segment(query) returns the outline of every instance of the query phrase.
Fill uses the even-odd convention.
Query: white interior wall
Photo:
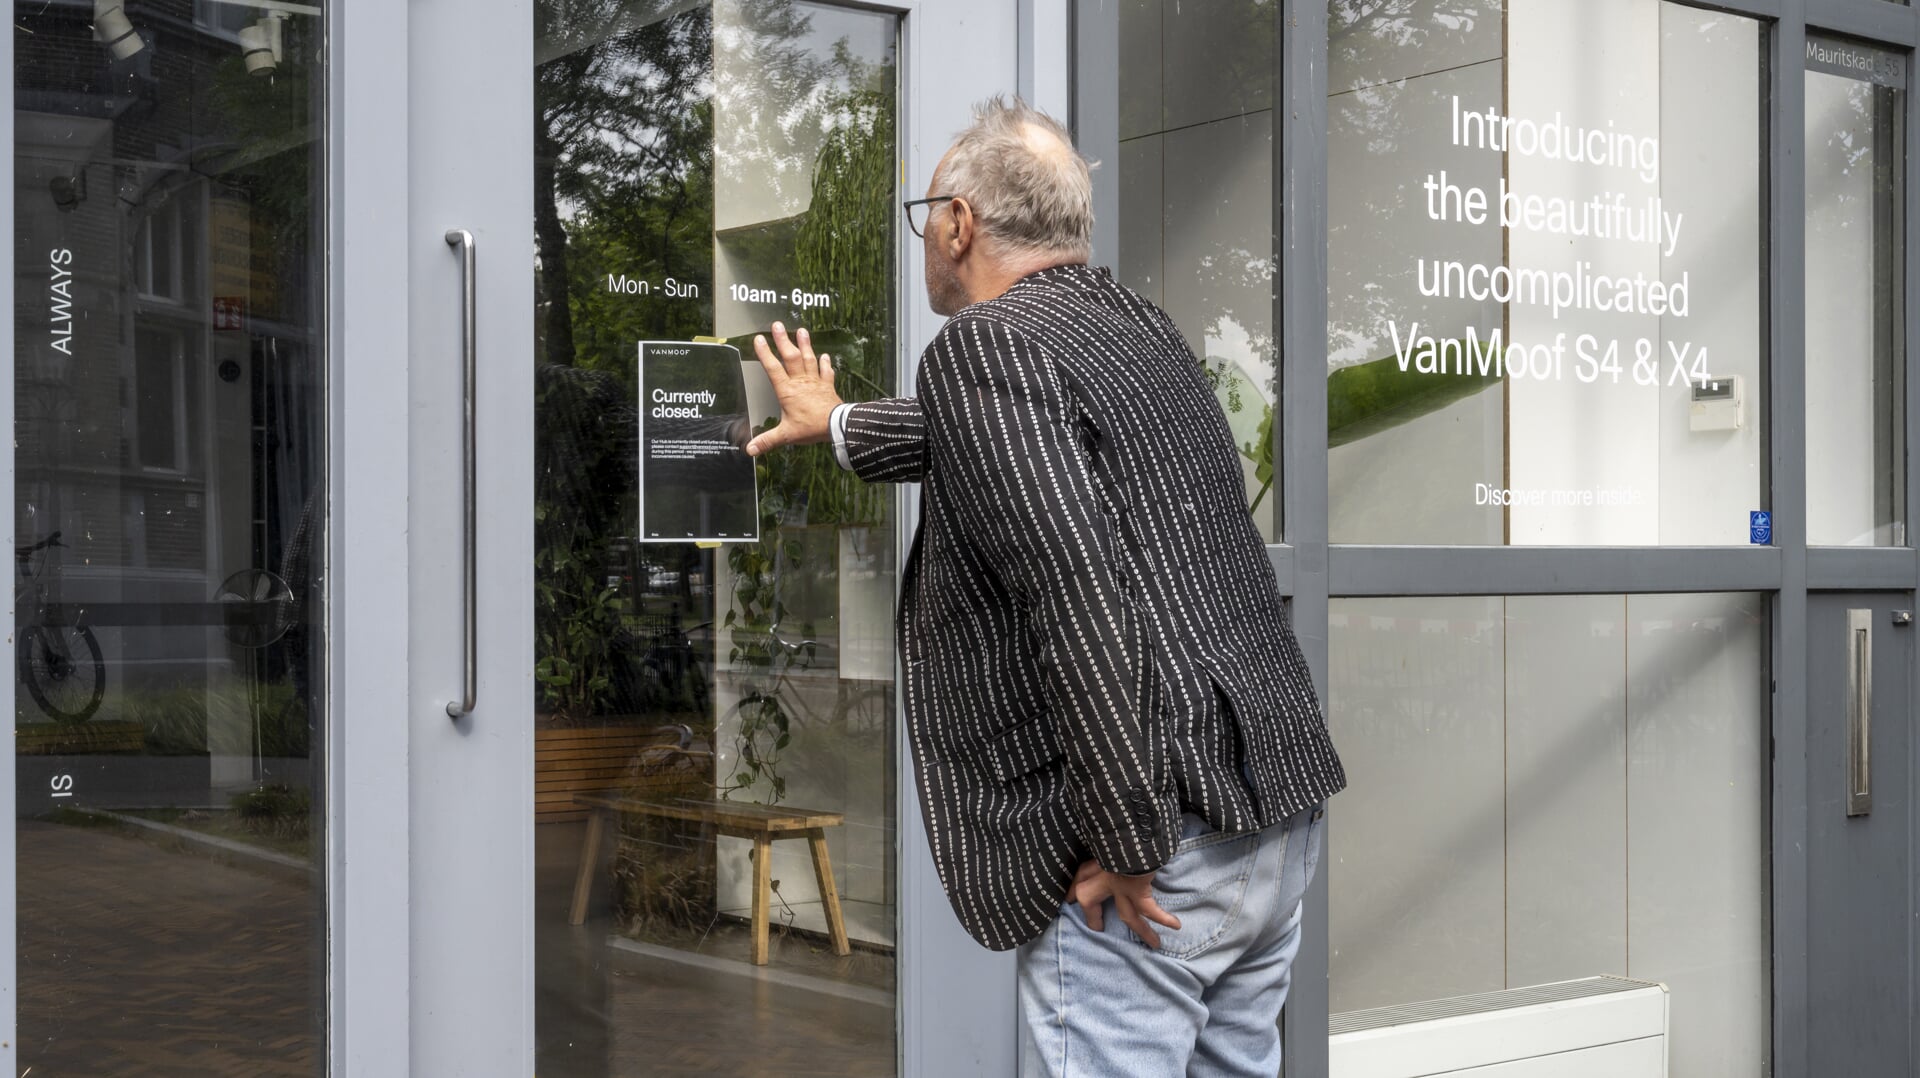
[[[1337,835],[1322,868],[1328,873],[1331,1010],[1339,1012],[1505,988],[1504,737],[1502,711],[1506,633],[1499,598],[1334,599],[1330,621],[1328,723],[1350,783],[1337,800]]]
[[[1329,722],[1352,784],[1341,797],[1338,852],[1328,861],[1332,1009],[1338,1012],[1605,973],[1658,980],[1671,986],[1673,1074],[1683,1076],[1759,1073],[1769,1040],[1762,601],[1752,595],[1335,599],[1330,620]]]
[[[776,768],[788,785],[779,805],[846,814],[843,826],[826,829],[829,853],[850,939],[887,946],[895,944],[895,910],[892,904],[891,851],[896,842],[894,816],[887,783],[887,741],[893,733],[891,682],[856,679],[838,665],[840,633],[820,634],[822,661],[811,668],[795,668],[777,692],[794,721],[792,741]],[[731,628],[716,627],[716,670],[713,686],[717,796],[728,790],[738,767],[739,705],[746,693],[768,690],[773,680],[765,671],[726,661],[736,643]],[[779,883],[771,911],[772,922],[824,933],[826,925],[808,844],[788,839],[772,844],[772,877]],[[750,913],[753,881],[750,841],[720,836],[715,849],[718,908],[742,917]],[[889,573],[881,586],[871,579],[843,590],[839,603],[866,604],[861,613],[871,618],[875,586],[883,587],[887,603],[878,620],[890,646],[892,577]],[[808,558],[845,558],[849,529],[820,528],[794,540],[808,546]],[[724,548],[715,557],[715,585],[720,610],[732,610],[738,578],[728,566]],[[837,714],[843,694],[883,693],[884,716],[871,707],[848,708],[846,718]],[[732,796],[745,801],[772,801],[765,782]],[[782,636],[794,641],[805,636],[789,626]],[[811,612],[798,608],[790,615],[797,621]]]
[[[1687,273],[1692,294],[1689,317],[1661,317],[1658,331],[1663,354],[1674,341],[1710,349],[1709,373],[1739,380],[1744,420],[1738,431],[1692,431],[1690,392],[1666,385],[1671,357],[1662,354],[1659,391],[1659,542],[1671,545],[1745,544],[1749,539],[1750,511],[1762,508],[1762,425],[1764,415],[1762,236],[1765,228],[1760,180],[1767,166],[1761,154],[1761,30],[1756,21],[1669,4],[1660,7],[1661,197],[1687,216],[1676,254],[1662,259],[1663,278],[1672,282]]]
[[[1764,600],[1754,595],[1646,595],[1628,597],[1625,649],[1627,687],[1626,862],[1628,960],[1624,974],[1669,984],[1671,1073],[1678,1077],[1763,1074],[1769,1051],[1769,942],[1767,932],[1767,733],[1762,658],[1768,650]]]
[[[1624,600],[1618,596],[1531,596],[1506,599],[1505,725],[1506,983],[1508,987],[1555,982],[1625,969],[1627,960],[1626,693],[1622,672]]]
[[[1589,385],[1576,379],[1572,354],[1559,380],[1511,379],[1509,477],[1516,490],[1627,491],[1635,504],[1590,506],[1516,505],[1510,513],[1511,539],[1515,545],[1659,543],[1658,390],[1633,383],[1632,341],[1659,337],[1657,317],[1572,309],[1554,317],[1552,307],[1515,304],[1509,306],[1510,339],[1520,343],[1553,342],[1563,333],[1570,344],[1583,334],[1621,342],[1619,385],[1608,375]],[[1611,128],[1643,138],[1659,135],[1659,8],[1652,2],[1594,4],[1571,0],[1530,0],[1510,5],[1508,17],[1508,89],[1505,110],[1544,125],[1558,118],[1572,129]],[[1510,266],[1568,272],[1586,262],[1592,274],[1655,278],[1662,272],[1656,248],[1621,240],[1574,237],[1516,228],[1508,232]],[[1582,200],[1624,192],[1630,208],[1661,192],[1635,171],[1508,153],[1509,188],[1521,194]]]

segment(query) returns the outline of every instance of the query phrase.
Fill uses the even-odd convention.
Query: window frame
[[[1776,1075],[1805,1075],[1808,1056],[1806,929],[1808,910],[1808,594],[1816,590],[1913,592],[1920,584],[1920,553],[1913,548],[1809,548],[1803,512],[1806,504],[1804,318],[1804,48],[1809,31],[1840,33],[1907,53],[1910,78],[1920,37],[1920,9],[1876,0],[1721,0],[1689,6],[1753,17],[1763,22],[1767,93],[1765,348],[1780,361],[1767,364],[1769,427],[1763,458],[1768,505],[1795,508],[1775,518],[1772,545],[1761,547],[1402,547],[1328,544],[1327,457],[1325,409],[1327,30],[1326,0],[1289,0],[1280,47],[1287,122],[1277,143],[1275,219],[1284,234],[1275,315],[1281,331],[1283,423],[1278,431],[1287,539],[1273,557],[1318,685],[1324,691],[1328,658],[1325,625],[1331,598],[1370,595],[1647,593],[1725,591],[1761,592],[1770,608],[1772,766],[1769,832],[1773,937],[1771,1055]],[[1325,1073],[1328,1002],[1326,920],[1309,918],[1287,1015],[1288,1073]],[[1916,185],[1908,179],[1904,254],[1907,311],[1915,310]],[[1912,446],[1920,401],[1913,376],[1920,354],[1906,334],[1906,444]],[[1905,483],[1906,505],[1920,504],[1920,478],[1910,467]],[[1324,875],[1315,881],[1309,902],[1324,910],[1328,892]],[[1909,155],[1920,132],[1911,106],[1904,121]],[[1330,842],[1337,842],[1337,810],[1330,814]]]
[[[1326,385],[1327,265],[1327,0],[1276,0],[1277,116],[1273,218],[1278,252],[1273,292],[1279,379],[1273,437],[1282,539],[1267,550],[1319,692],[1326,692],[1330,599],[1367,596],[1640,594],[1690,592],[1758,592],[1768,603],[1773,764],[1768,778],[1772,971],[1771,1058],[1779,1076],[1806,1075],[1808,1062],[1808,875],[1809,596],[1821,592],[1920,591],[1920,558],[1911,524],[1903,547],[1809,547],[1804,516],[1807,490],[1804,345],[1804,51],[1808,33],[1839,34],[1906,54],[1911,86],[1920,42],[1920,7],[1883,0],[1675,0],[1693,7],[1755,18],[1762,23],[1765,108],[1763,346],[1776,361],[1764,364],[1768,420],[1761,461],[1764,504],[1778,507],[1770,546],[1462,547],[1333,544],[1329,542]],[[1096,58],[1116,54],[1115,6],[1107,0],[1076,0],[1074,76],[1076,133],[1094,153],[1117,136],[1117,73]],[[1324,1074],[1327,1066],[1328,936],[1325,917],[1308,917],[1284,1022],[1288,1075]],[[1920,187],[1910,169],[1904,191],[1904,288],[1907,318],[1920,307],[1914,261],[1920,240]],[[1905,444],[1911,459],[1920,410],[1920,349],[1909,327],[1903,343]],[[1102,190],[1096,178],[1096,251],[1116,237],[1117,185]],[[1908,156],[1920,145],[1920,109],[1909,104],[1903,121]],[[1903,491],[1909,514],[1920,506],[1920,469],[1908,466]],[[1307,896],[1310,907],[1325,910],[1328,886],[1322,873]],[[1338,843],[1338,800],[1329,816],[1329,843]]]

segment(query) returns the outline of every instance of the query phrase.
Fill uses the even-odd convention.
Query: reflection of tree
[[[1457,50],[1469,42],[1477,29],[1504,16],[1503,0],[1330,0],[1328,11],[1329,63],[1332,85],[1341,88],[1380,81],[1384,76],[1336,71],[1343,59],[1363,49],[1370,55],[1414,55],[1402,50]]]
[[[1904,234],[1904,91],[1827,72],[1808,75],[1809,135],[1807,142],[1807,245],[1810,256],[1833,267],[1846,263],[1838,277],[1809,292],[1809,337],[1853,339],[1869,354],[1839,360],[1853,369],[1848,380],[1867,382],[1867,397],[1856,419],[1871,426],[1872,522],[1881,527],[1904,517],[1902,428],[1905,391],[1904,334],[1902,330]],[[1833,252],[1850,252],[1855,257],[1840,260]]]
[[[895,118],[892,56],[876,57],[818,40],[808,6],[791,0],[542,0],[536,7],[535,235],[538,263],[536,548],[541,582],[536,611],[539,655],[549,705],[562,704],[578,718],[607,705],[610,682],[592,671],[619,657],[608,653],[623,613],[599,585],[622,539],[637,534],[637,342],[714,333],[716,213],[778,209],[777,228],[721,230],[732,266],[833,296],[831,305],[805,314],[817,344],[834,354],[843,393],[853,400],[883,395],[892,383]],[[778,525],[787,521],[880,521],[888,501],[839,470],[823,446],[761,458],[763,544],[733,547],[758,565],[734,566],[744,578],[770,567]],[[605,286],[609,273],[649,282],[649,294],[614,293]],[[668,277],[700,288],[698,298],[662,294]],[[650,557],[674,560],[676,548],[651,548]]]
[[[1375,250],[1374,234],[1408,206],[1415,205],[1425,168],[1409,168],[1400,160],[1414,132],[1431,123],[1439,98],[1422,77],[1469,62],[1500,62],[1502,45],[1498,32],[1506,6],[1499,0],[1331,0],[1329,7],[1329,88],[1336,102],[1330,122],[1339,124],[1339,138],[1361,141],[1369,168],[1395,169],[1404,178],[1391,187],[1385,201],[1357,204],[1353,188],[1334,200],[1351,208],[1328,218],[1329,250]],[[1411,254],[1395,261],[1391,270],[1353,259],[1330,258],[1328,353],[1336,362],[1375,360],[1389,320],[1404,315],[1404,297],[1414,294]],[[1329,176],[1331,186],[1338,187],[1341,177]]]
[[[808,163],[823,131],[831,126],[842,100],[834,66],[804,40],[813,29],[811,17],[793,0],[716,0],[715,51],[723,67],[713,88],[715,112],[723,117],[713,149],[717,169],[739,189],[750,187],[780,208],[778,217],[801,210],[806,203],[811,171]]]
[[[711,301],[613,294],[603,286],[609,271],[660,285],[669,276],[705,282],[711,277],[712,181],[711,18],[704,6],[653,0],[546,0],[536,5],[535,232],[538,271],[536,356],[536,658],[546,707],[580,720],[605,707],[614,694],[625,605],[604,585],[618,539],[635,534],[638,414],[634,396],[638,341],[703,334],[711,322]]]
[[[894,348],[893,256],[896,141],[892,66],[862,63],[842,42],[835,46],[832,67],[843,90],[830,97],[825,113],[831,127],[815,161],[810,205],[798,228],[793,253],[798,278],[811,288],[832,293],[835,305],[814,313],[812,330],[836,359],[836,387],[847,400],[869,400],[888,394]],[[798,483],[781,484],[779,475],[769,475],[770,486],[792,488],[804,483],[811,522],[877,522],[888,500],[883,489],[868,486],[838,467],[826,446],[788,453],[781,464],[791,468]]]
[[[707,10],[659,0],[548,0],[536,6],[536,34],[551,57],[536,67],[535,213],[544,360],[631,372],[631,344],[647,336],[673,338],[705,332],[711,316],[708,304],[608,294],[600,285],[609,271],[658,282],[669,276],[705,281],[711,274],[712,181],[712,18]]]
[[[1872,181],[1876,202],[1886,197],[1893,177],[1885,162],[1891,156],[1886,131],[1898,114],[1895,104],[1899,97],[1894,89],[1820,72],[1809,83],[1825,82],[1827,86],[1839,89],[1843,101],[1834,105],[1829,97],[1828,112],[1812,116],[1825,130],[1808,140],[1808,201],[1811,206],[1844,207],[1858,201],[1857,188],[1848,181],[1861,169],[1873,170]],[[1846,212],[1809,214],[1809,228],[1816,232],[1840,232],[1861,218],[1870,218],[1877,205]]]

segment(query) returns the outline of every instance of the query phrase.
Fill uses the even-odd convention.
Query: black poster
[[[752,428],[741,353],[728,344],[677,341],[639,343],[640,447],[640,533],[645,542],[754,541],[759,536],[755,461],[744,452]]]

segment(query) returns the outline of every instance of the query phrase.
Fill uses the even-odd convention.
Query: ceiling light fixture
[[[284,44],[283,28],[286,13],[276,10],[267,12],[256,22],[240,30],[238,36],[246,68],[249,74],[259,77],[271,76],[283,60]]]
[[[146,47],[145,41],[134,28],[125,12],[122,0],[95,0],[93,25],[96,38],[106,45],[115,59],[124,60],[131,58]]]

